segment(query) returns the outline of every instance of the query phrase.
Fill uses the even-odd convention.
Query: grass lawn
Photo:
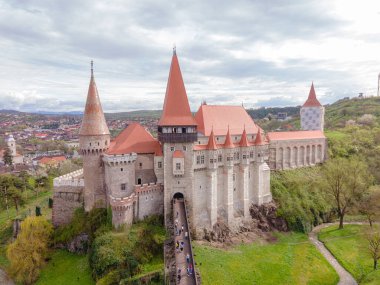
[[[360,284],[380,284],[380,269],[376,271],[373,270],[373,261],[368,251],[368,242],[363,232],[369,227],[365,225],[345,225],[343,230],[339,230],[337,226],[332,226],[321,230],[318,237],[332,253],[346,270],[348,270]]]
[[[317,250],[309,241],[307,235],[299,233],[291,233],[287,234],[277,234],[278,240],[276,243],[262,245],[257,243],[240,245],[228,250],[223,250],[201,245],[195,243],[195,260],[200,271],[202,279],[202,284],[242,284],[265,284],[307,284],[322,285],[337,284],[339,278],[334,270]]]
[[[75,284],[88,285],[92,285],[96,283],[93,281],[91,275],[91,271],[89,267],[88,259],[86,255],[78,255],[70,253],[64,250],[58,250],[53,253],[52,258],[47,265],[42,271],[40,277],[36,283],[36,285],[46,285],[50,284],[59,285],[68,285]]]

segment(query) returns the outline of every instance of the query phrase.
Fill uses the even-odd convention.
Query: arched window
[[[137,184],[140,185],[142,184],[142,182],[141,178],[138,178],[137,180]]]

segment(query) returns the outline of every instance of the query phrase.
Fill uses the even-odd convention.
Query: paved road
[[[185,232],[189,233],[185,210],[184,201],[183,199],[174,199],[173,207],[174,223],[177,227],[178,231],[181,230],[181,234],[177,235],[175,227],[174,233],[175,235],[174,240],[175,244],[183,242],[183,250],[177,249],[175,255],[177,271],[176,276],[176,284],[185,285],[196,285],[195,267],[194,269],[193,267],[192,274],[189,275],[187,272],[188,265],[194,266],[193,258],[191,248],[189,237],[187,239],[185,236]],[[180,274],[179,274],[182,278],[178,279],[178,269],[180,269]],[[189,263],[187,260],[187,254],[188,255]],[[184,229],[182,230],[182,224]]]
[[[319,231],[323,228],[333,225],[335,225],[332,223],[328,223],[330,224],[323,224],[316,227],[309,233],[309,240],[313,243],[326,259],[333,267],[336,271],[338,274],[340,278],[338,285],[356,285],[358,284],[351,274],[342,267],[336,259],[324,245],[323,243],[318,240],[317,235]]]

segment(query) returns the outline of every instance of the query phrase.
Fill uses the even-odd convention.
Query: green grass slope
[[[49,262],[46,267],[43,268],[40,277],[36,283],[36,285],[46,285],[50,284],[59,285],[67,285],[76,284],[87,285],[91,285],[95,284],[91,277],[91,270],[89,266],[88,259],[86,255],[78,255],[70,253],[64,250],[58,250],[53,253],[52,258]]]
[[[345,225],[343,230],[339,230],[336,225],[321,230],[318,237],[325,245],[347,271],[349,271],[360,284],[380,284],[380,270],[374,271],[373,268],[373,261],[370,256],[368,250],[368,243],[363,232],[369,226],[359,225]]]
[[[278,234],[278,241],[272,244],[268,244],[262,245],[257,243],[240,245],[228,250],[223,250],[197,244],[195,246],[195,259],[202,278],[202,284],[208,285],[238,284],[242,285],[247,284],[258,284],[263,285],[268,284],[320,284],[322,285],[337,284],[339,278],[334,270],[310,242],[305,234],[297,233],[291,233],[287,234]]]

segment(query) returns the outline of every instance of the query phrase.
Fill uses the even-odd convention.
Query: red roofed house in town
[[[137,123],[132,123],[111,142],[92,71],[86,106],[80,133],[80,147],[84,163],[84,182],[83,199],[86,211],[96,207],[109,205],[112,209],[112,221],[115,226],[128,225],[149,215],[156,214],[164,215],[166,225],[170,225],[173,217],[172,209],[173,197],[185,199],[192,232],[201,237],[207,232],[211,232],[218,221],[222,221],[233,231],[239,228],[239,223],[250,218],[249,210],[252,204],[259,205],[270,202],[272,198],[270,187],[270,171],[311,166],[323,162],[326,158],[326,139],[323,133],[323,121],[324,109],[317,99],[313,83],[308,98],[301,109],[301,121],[302,131],[286,132],[270,132],[266,135],[242,106],[230,106],[201,104],[194,117],[191,110],[177,55],[174,48],[163,106],[163,111],[157,127],[158,139],[154,138],[144,127]],[[57,186],[56,197],[61,197],[53,204],[58,207],[72,202],[64,200],[71,195],[64,195],[66,188]],[[67,185],[61,178],[55,185]]]

